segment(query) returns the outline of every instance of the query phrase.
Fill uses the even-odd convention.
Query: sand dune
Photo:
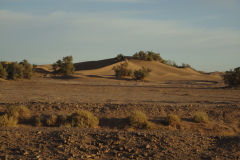
[[[144,66],[145,67],[150,68],[152,71],[148,77],[145,79],[148,81],[154,82],[161,81],[166,81],[171,80],[175,81],[180,80],[200,80],[217,81],[221,80],[221,75],[216,73],[204,73],[196,71],[191,68],[178,68],[168,65],[154,61],[147,61],[135,60],[131,59],[129,60],[128,61],[128,68],[134,70],[139,69]],[[76,69],[76,75],[80,75],[86,77],[94,77],[109,78],[113,78],[114,76],[114,70],[113,72],[112,68],[124,62],[115,62],[115,59],[107,59],[105,60],[76,63],[74,65]],[[53,70],[51,65],[41,65],[37,67],[43,74],[43,71],[50,72],[54,71]]]
[[[222,78],[217,74],[206,74],[200,73],[190,68],[179,68],[173,67],[168,65],[153,61],[149,62],[149,61],[129,60],[128,63],[128,68],[133,69],[131,70],[139,69],[143,66],[151,69],[152,71],[148,77],[145,79],[148,81],[157,81],[176,80],[219,80]],[[112,69],[113,67],[120,64],[122,62],[119,62],[108,66],[92,70],[85,70],[79,71],[77,72],[87,76],[92,75],[103,77],[107,77],[115,75]]]

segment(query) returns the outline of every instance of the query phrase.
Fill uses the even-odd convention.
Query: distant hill
[[[165,64],[155,61],[145,61],[141,60],[129,59],[128,62],[128,68],[133,70],[138,69],[139,69],[144,66],[145,67],[150,68],[152,71],[146,79],[148,81],[157,82],[155,81],[177,80],[204,80],[217,81],[221,80],[221,75],[216,72],[212,73],[207,73],[199,72],[190,68],[178,68]],[[117,65],[124,62],[118,62],[113,58],[110,59],[108,59],[96,61],[91,61],[76,63],[74,64],[76,72],[76,76],[79,75],[86,77],[94,77],[109,78],[113,78],[114,76],[114,72],[112,68]],[[51,65],[39,65],[36,69],[42,72],[40,73],[49,73],[53,71]]]

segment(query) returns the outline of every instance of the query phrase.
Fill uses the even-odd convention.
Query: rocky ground
[[[235,89],[230,89],[224,88],[219,84],[214,84],[207,82],[202,84],[179,82],[152,84],[135,84],[135,82],[127,82],[119,84],[119,81],[111,81],[111,83],[102,82],[98,82],[54,80],[35,80],[29,81],[13,81],[0,83],[0,112],[3,112],[5,108],[11,105],[25,105],[30,109],[32,115],[47,114],[69,114],[81,109],[90,111],[96,115],[100,120],[99,127],[95,129],[86,129],[59,127],[37,127],[25,124],[21,124],[17,127],[12,127],[0,128],[0,159],[113,159],[224,159],[240,159],[240,91]],[[139,130],[130,128],[126,125],[124,120],[132,110],[142,110],[156,126],[155,128]],[[170,113],[178,114],[181,119],[181,127],[176,129],[164,125],[163,120]],[[207,112],[210,121],[206,124],[199,124],[192,121],[193,114],[199,111]]]

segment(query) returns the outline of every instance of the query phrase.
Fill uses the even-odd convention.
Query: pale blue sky
[[[170,59],[180,63],[188,63],[198,70],[211,71],[225,71],[240,66],[240,0],[0,0],[0,60],[15,61],[20,61],[27,58],[31,63],[40,64],[45,64],[52,63],[64,56],[72,55],[75,62],[91,60],[96,60],[115,57],[119,53],[126,55],[131,55],[140,50],[159,52],[164,59]]]

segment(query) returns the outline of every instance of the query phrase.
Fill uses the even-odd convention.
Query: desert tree
[[[235,87],[240,86],[240,67],[237,68],[236,68],[233,70],[227,71],[223,76],[223,77],[225,84],[229,85],[231,87]]]
[[[55,61],[57,62],[53,64],[53,69],[55,73],[60,73],[65,75],[68,76],[72,75],[74,73],[75,69],[72,60],[73,62],[73,57],[71,56],[66,56],[65,58],[64,56],[62,60]]]

